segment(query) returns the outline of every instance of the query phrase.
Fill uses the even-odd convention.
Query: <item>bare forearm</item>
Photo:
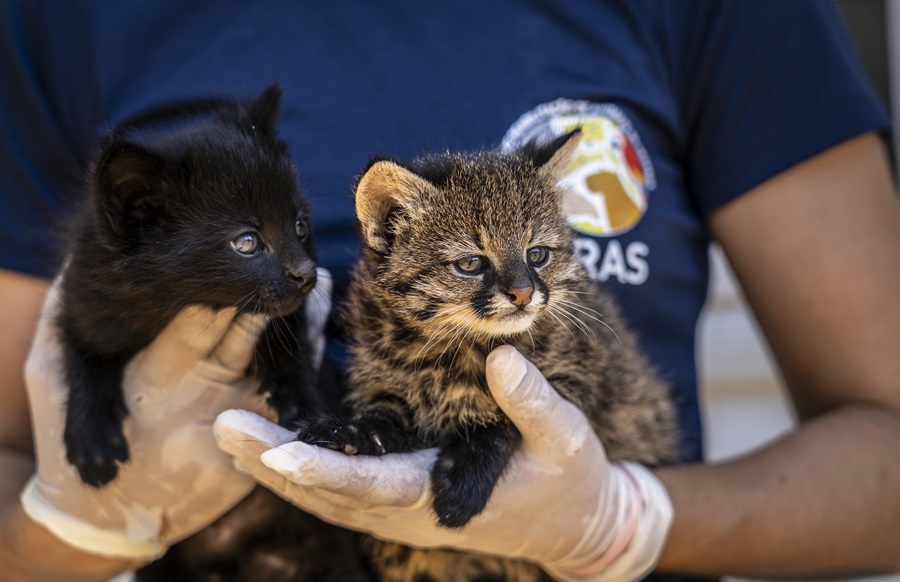
[[[18,494],[33,471],[33,462],[28,455],[0,450],[0,570],[3,580],[11,582],[86,582],[105,581],[137,564],[124,561],[107,559],[81,552],[62,542],[42,526],[32,521],[23,511],[18,499]]]
[[[712,575],[729,574],[755,576],[833,576],[866,575],[900,571],[900,495],[900,417],[869,407],[846,407],[803,424],[798,431],[760,451],[732,462],[715,465],[668,468],[657,472],[673,499],[675,519],[659,566],[661,570]]]

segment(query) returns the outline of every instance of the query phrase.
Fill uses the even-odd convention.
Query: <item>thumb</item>
[[[522,434],[522,447],[529,453],[550,462],[570,459],[583,449],[587,440],[593,437],[593,431],[586,417],[571,403],[558,394],[538,369],[512,346],[500,346],[488,355],[486,366],[486,376],[489,389],[500,407]]]
[[[308,296],[305,309],[306,309],[307,326],[308,336],[311,340],[322,334],[326,325],[332,306],[332,301],[331,297],[333,286],[333,280],[331,274],[327,269],[319,267],[317,270],[317,275],[316,284]]]
[[[243,374],[251,362],[255,352],[256,344],[268,323],[268,317],[261,314],[239,314],[224,333],[210,355],[210,359],[226,369]]]

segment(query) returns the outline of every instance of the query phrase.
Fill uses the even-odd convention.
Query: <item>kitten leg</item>
[[[518,433],[507,418],[487,424],[472,424],[460,428],[456,436],[441,448],[431,474],[434,510],[440,524],[450,528],[461,528],[484,509],[496,483],[507,464],[520,438]]]
[[[396,407],[392,404],[373,405],[358,413],[348,422],[336,419],[322,418],[309,420],[301,423],[298,435],[298,440],[339,451],[349,455],[365,455],[378,456],[388,453],[413,451],[417,441],[414,435],[409,432],[410,421],[404,413],[402,407]]]
[[[278,415],[278,424],[293,430],[301,419],[324,411],[323,400],[316,387],[315,376],[311,360],[311,348],[306,338],[305,322],[301,311],[283,318],[273,319],[267,327],[257,346],[255,363],[257,376],[261,379],[260,393],[268,393],[267,402]]]
[[[63,438],[68,462],[76,468],[83,482],[91,486],[99,488],[116,478],[119,464],[129,460],[129,449],[123,430],[123,423],[128,413],[122,389],[122,376],[126,358],[102,359],[77,349],[71,342],[65,342],[65,360],[70,384]]]

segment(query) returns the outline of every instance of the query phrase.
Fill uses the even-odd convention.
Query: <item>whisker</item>
[[[597,317],[587,312],[588,311],[599,314],[598,312],[574,303],[563,300],[559,300],[559,302],[569,306],[574,309],[580,312],[584,315],[598,322],[604,326],[615,335],[618,342],[621,343],[621,340],[615,330],[599,317]]]
[[[433,333],[416,355],[416,361],[420,363],[424,360],[419,359],[420,355],[426,350],[436,345],[455,330],[460,328],[463,324],[459,322],[452,326],[440,329]],[[462,311],[467,306],[457,306],[443,313],[443,315],[452,314],[458,311]],[[418,367],[416,371],[420,371]]]
[[[592,329],[579,319],[560,306],[555,305],[551,308],[554,310],[560,315],[575,325],[577,329],[593,340],[595,336]]]
[[[530,328],[526,329],[526,331],[528,334],[531,340],[532,348],[532,354],[536,353],[536,348],[535,341],[534,337]]]
[[[592,317],[596,316],[597,317],[602,318],[602,314],[598,311],[582,304],[564,299],[559,298],[557,302],[570,306],[585,314],[585,315],[592,314]]]
[[[552,305],[548,305],[548,309],[545,311],[564,327],[573,339],[575,338],[574,334],[566,323],[555,314],[554,312],[556,308]]]
[[[424,358],[426,354],[422,354],[427,350],[437,345],[446,337],[453,332],[456,327],[452,327],[447,329],[441,329],[432,334],[416,355],[416,362],[420,365],[424,362]],[[420,371],[420,367],[417,367],[416,371]]]
[[[459,349],[469,332],[469,322],[478,316],[474,314],[472,314],[458,325],[456,331],[447,344],[435,363],[435,367],[440,360],[441,360],[448,349],[456,343],[457,347],[451,360],[450,365],[452,367]]]

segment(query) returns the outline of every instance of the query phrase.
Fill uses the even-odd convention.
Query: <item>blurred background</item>
[[[775,438],[791,428],[795,420],[780,377],[751,313],[747,309],[727,262],[720,249],[714,248],[711,253],[712,277],[710,296],[700,324],[698,349],[705,425],[707,458],[717,460],[741,454]],[[841,11],[860,57],[876,90],[892,113],[895,127],[900,127],[900,0],[834,0]],[[896,173],[900,141],[896,134],[889,146]],[[866,580],[886,582],[900,582],[900,575]]]

